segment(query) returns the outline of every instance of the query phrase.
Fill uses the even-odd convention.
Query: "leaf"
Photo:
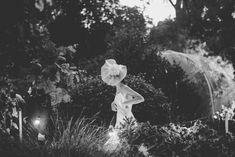
[[[43,0],[36,0],[35,2],[35,6],[41,13],[44,9],[44,4]]]

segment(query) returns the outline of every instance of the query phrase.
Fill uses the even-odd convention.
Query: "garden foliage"
[[[96,114],[97,116],[97,122],[103,122],[107,124],[111,123],[111,119],[115,116],[115,112],[111,111],[111,103],[114,99],[115,95],[115,88],[109,86],[103,82],[99,76],[95,77],[89,76],[86,80],[81,82],[77,84],[77,88],[73,90],[71,97],[73,103],[67,104],[65,103],[60,105],[60,110],[62,111],[70,117],[77,117],[81,114],[90,117]],[[136,117],[139,121],[149,121],[154,124],[160,124],[165,123],[169,121],[168,114],[169,103],[167,99],[164,95],[161,90],[155,88],[150,84],[145,81],[141,76],[128,75],[124,82],[126,84],[136,91],[140,93],[144,96],[146,101],[140,104],[133,105],[133,112]]]
[[[201,40],[205,40],[211,49],[221,53],[233,59],[233,38],[228,42],[226,34],[233,33],[234,18],[231,16],[233,4],[231,0],[227,2],[223,1],[215,5],[216,12],[214,13],[214,2],[207,1],[201,5],[193,7],[194,0],[189,2],[178,0],[177,6],[182,2],[182,13],[186,13],[185,7],[191,9],[191,13],[204,13],[209,20],[203,30],[198,30],[194,36],[190,36],[198,21],[192,18],[193,25],[191,29],[179,24],[182,19],[178,14],[176,20],[165,20],[149,30],[146,26],[148,22],[139,8],[120,7],[117,0],[99,0],[91,1],[83,0],[79,1],[73,0],[64,1],[62,0],[14,1],[2,0],[0,7],[0,18],[2,22],[0,26],[0,121],[0,154],[6,154],[6,156],[46,156],[50,157],[61,156],[86,156],[141,157],[149,155],[154,156],[219,156],[234,157],[234,120],[229,121],[230,134],[224,134],[224,123],[223,119],[204,121],[198,120],[191,124],[186,125],[182,121],[193,120],[201,116],[201,110],[195,110],[201,102],[201,97],[197,94],[198,88],[187,80],[184,72],[178,65],[171,65],[159,56],[161,50],[170,49],[184,52],[195,51],[190,48],[190,38],[202,33]],[[115,115],[110,106],[114,98],[115,89],[105,84],[100,77],[100,68],[106,59],[114,58],[119,63],[127,66],[128,74],[123,82],[145,97],[145,102],[133,106],[133,113],[139,123],[138,128],[127,127],[120,135],[122,141],[121,150],[109,155],[103,151],[102,146],[109,136],[107,127]],[[20,145],[18,140],[17,109],[22,108],[24,120],[23,127],[24,142]],[[40,130],[31,125],[31,119],[40,116],[46,120],[46,127]],[[36,138],[38,132],[45,134],[47,139],[45,145],[41,146]],[[212,25],[214,17],[218,14],[222,21],[216,21],[217,24],[226,24],[226,27]],[[205,5],[209,11],[203,11]],[[228,24],[225,19],[231,19]],[[202,14],[195,14],[194,18]],[[214,52],[208,51],[207,55]],[[219,32],[219,36],[213,36]],[[216,44],[215,49],[211,48]]]
[[[73,125],[71,120],[61,129],[63,127],[55,126],[62,133],[56,138],[54,138],[50,141],[46,141],[45,145],[40,146],[34,138],[25,138],[20,148],[17,142],[8,138],[3,134],[1,134],[0,150],[1,154],[5,154],[10,157],[16,154],[23,157],[34,156],[43,156],[47,157],[64,156],[72,156],[70,157],[81,156],[91,157],[95,156],[104,157],[108,156],[115,157],[143,157],[150,156],[155,157],[160,156],[164,157],[173,156],[187,157],[212,156],[219,157],[223,156],[228,157],[233,157],[235,153],[233,149],[235,145],[234,130],[230,134],[225,134],[222,127],[224,121],[208,119],[206,118],[185,123],[171,123],[163,125],[152,125],[148,123],[141,123],[135,128],[131,127],[133,123],[127,121],[123,130],[118,134],[121,139],[120,144],[120,149],[114,152],[110,153],[104,151],[103,146],[109,137],[108,133],[110,130],[103,126],[99,126],[94,123],[95,117],[91,118],[79,118]],[[231,125],[234,129],[234,121],[231,121]],[[11,149],[13,145],[15,149]]]

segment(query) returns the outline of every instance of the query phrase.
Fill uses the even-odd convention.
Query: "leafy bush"
[[[206,105],[204,106],[200,104],[208,104],[208,100],[203,100],[203,97],[199,93],[197,85],[192,83],[188,80],[186,75],[184,71],[177,65],[171,65],[157,53],[152,47],[149,47],[144,50],[145,52],[139,58],[133,54],[123,60],[120,59],[114,54],[110,57],[116,59],[118,63],[126,65],[128,68],[128,73],[135,76],[141,76],[142,80],[150,86],[149,90],[153,92],[159,93],[159,91],[154,89],[161,89],[161,91],[171,105],[168,105],[169,121],[186,121],[195,119],[201,117],[206,112],[209,107]],[[101,63],[103,63],[105,58],[109,55],[106,56],[101,56],[96,58],[89,62],[86,67],[89,72],[93,71],[92,74],[98,75],[100,71]],[[140,93],[146,93],[143,91],[141,91],[142,87],[134,85],[135,83],[128,84],[133,87],[137,91],[139,90]],[[146,98],[154,100],[147,93],[145,96]],[[134,77],[128,79],[132,82],[136,82]],[[132,58],[138,59],[136,62],[132,62],[131,59]],[[145,112],[141,112],[145,115],[149,115]],[[133,107],[133,112],[135,107],[141,105],[137,105]],[[155,99],[157,104],[159,99]],[[148,104],[147,102],[142,104]],[[159,100],[161,102],[162,99]]]
[[[167,98],[160,89],[158,89],[154,88],[154,86],[146,82],[141,75],[137,76],[133,76],[129,75],[124,81],[124,83],[142,95],[145,99],[145,101],[139,104],[134,105],[132,110],[138,122],[144,122],[148,121],[152,124],[163,124],[170,121],[169,120],[170,114],[169,110],[170,106],[169,102]]]
[[[158,51],[166,50],[168,49],[178,51],[182,51],[185,47],[186,46],[185,42],[189,37],[188,31],[177,26],[177,23],[171,19],[167,19],[159,22],[158,25],[151,28],[148,38],[148,43],[156,47]]]
[[[191,124],[182,124],[184,123],[177,124],[171,123],[160,127],[158,126],[153,126],[148,123],[142,123],[134,130],[129,130],[122,132],[120,136],[126,139],[128,144],[131,146],[130,150],[134,150],[139,148],[140,146],[144,146],[149,155],[154,156],[159,156],[163,157],[172,156],[188,157],[211,156],[221,157],[222,156],[231,157],[235,155],[234,147],[235,145],[235,139],[233,134],[227,134],[221,133],[221,130],[218,130],[212,127],[210,124],[217,125],[218,121],[204,121],[198,120]]]
[[[0,132],[0,153],[8,157],[18,156],[21,157],[28,157],[33,156],[38,157],[42,156],[47,157],[70,156],[72,157],[78,156],[91,157],[100,156],[104,156],[102,157],[108,156],[103,150],[102,152],[102,147],[104,143],[107,138],[106,133],[107,132],[106,128],[97,126],[98,125],[93,125],[93,119],[79,118],[73,125],[71,120],[62,127],[60,123],[56,123],[56,132],[61,132],[61,134],[57,137],[54,136],[52,141],[47,141],[43,144],[40,144],[35,137],[37,137],[37,134],[30,133],[28,132],[30,129],[23,130],[29,134],[30,138],[24,136],[22,145],[19,141],[11,139],[9,136]]]
[[[48,155],[51,156],[82,156],[90,156],[88,157],[97,156],[105,156],[105,152],[102,152],[102,147],[107,138],[106,135],[107,130],[103,127],[100,127],[96,125],[94,125],[94,119],[79,118],[74,124],[70,121],[65,125],[64,129],[60,130],[57,130],[62,132],[61,136],[57,139],[54,139],[47,149],[48,151]]]
[[[62,132],[58,137],[54,136],[52,141],[46,141],[45,144],[40,146],[36,139],[32,137],[28,138],[25,137],[21,145],[4,134],[5,133],[0,132],[0,153],[10,157],[17,156],[21,157],[40,156],[50,157],[65,156],[69,156],[73,157],[77,156],[92,157],[96,156],[103,157],[142,157],[150,155],[154,157],[157,156],[166,157],[170,156],[191,157],[211,156],[220,157],[233,157],[235,153],[234,149],[235,143],[234,133],[225,134],[220,130],[225,128],[216,127],[222,122],[215,120],[207,119],[197,120],[186,123],[171,123],[160,126],[152,125],[149,123],[141,123],[135,128],[131,127],[134,123],[126,123],[125,129],[119,132],[120,144],[121,148],[114,152],[110,153],[105,152],[103,148],[104,144],[108,139],[108,131],[107,127],[95,125],[95,117],[89,118],[81,118],[80,116],[74,124],[71,120],[64,125],[60,123],[55,123],[56,132]],[[231,127],[234,128],[235,126],[234,120]],[[37,136],[31,133],[31,136]]]
[[[107,85],[102,81],[100,77],[88,77],[87,80],[77,85],[77,89],[73,91],[72,98],[72,104],[61,104],[61,111],[63,110],[70,114],[69,116],[73,116],[78,117],[81,113],[85,116],[91,117],[97,113],[97,122],[103,122],[109,124],[111,119],[115,114],[115,112],[111,111],[111,103],[114,99],[115,95],[115,88]],[[165,123],[169,121],[168,116],[167,108],[169,105],[166,98],[163,93],[159,89],[155,89],[153,86],[148,83],[140,76],[136,76],[128,75],[125,80],[124,83],[130,86],[134,90],[140,93],[145,98],[145,102],[133,106],[133,112],[138,121],[149,121],[154,124],[159,124]]]
[[[207,106],[200,108],[200,104],[204,103],[205,101],[199,93],[198,87],[187,79],[188,78],[186,74],[182,68],[176,64],[172,65],[166,60],[159,55],[161,54],[154,52],[151,47],[148,51],[147,49],[144,56],[143,54],[143,59],[139,61],[139,63],[134,70],[132,68],[133,73],[142,73],[146,81],[153,85],[153,87],[162,89],[163,92],[166,96],[171,104],[169,109],[170,113],[170,117],[169,117],[171,121],[186,121],[195,119],[201,117],[203,112],[205,111],[201,111],[207,107]]]

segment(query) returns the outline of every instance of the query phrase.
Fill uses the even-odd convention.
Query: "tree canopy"
[[[177,0],[174,4],[172,0],[169,1],[175,9],[176,15],[175,21],[179,26],[185,29],[189,30],[191,36],[199,38],[206,41],[207,45],[214,54],[218,55],[218,54],[222,56],[232,60],[234,63],[234,58],[235,58],[234,54],[235,48],[234,50],[235,37],[234,39],[235,31],[235,1],[231,0],[215,0],[217,1],[209,0]]]

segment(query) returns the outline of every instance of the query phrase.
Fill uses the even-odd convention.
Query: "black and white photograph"
[[[235,0],[0,0],[0,157],[235,157]]]

